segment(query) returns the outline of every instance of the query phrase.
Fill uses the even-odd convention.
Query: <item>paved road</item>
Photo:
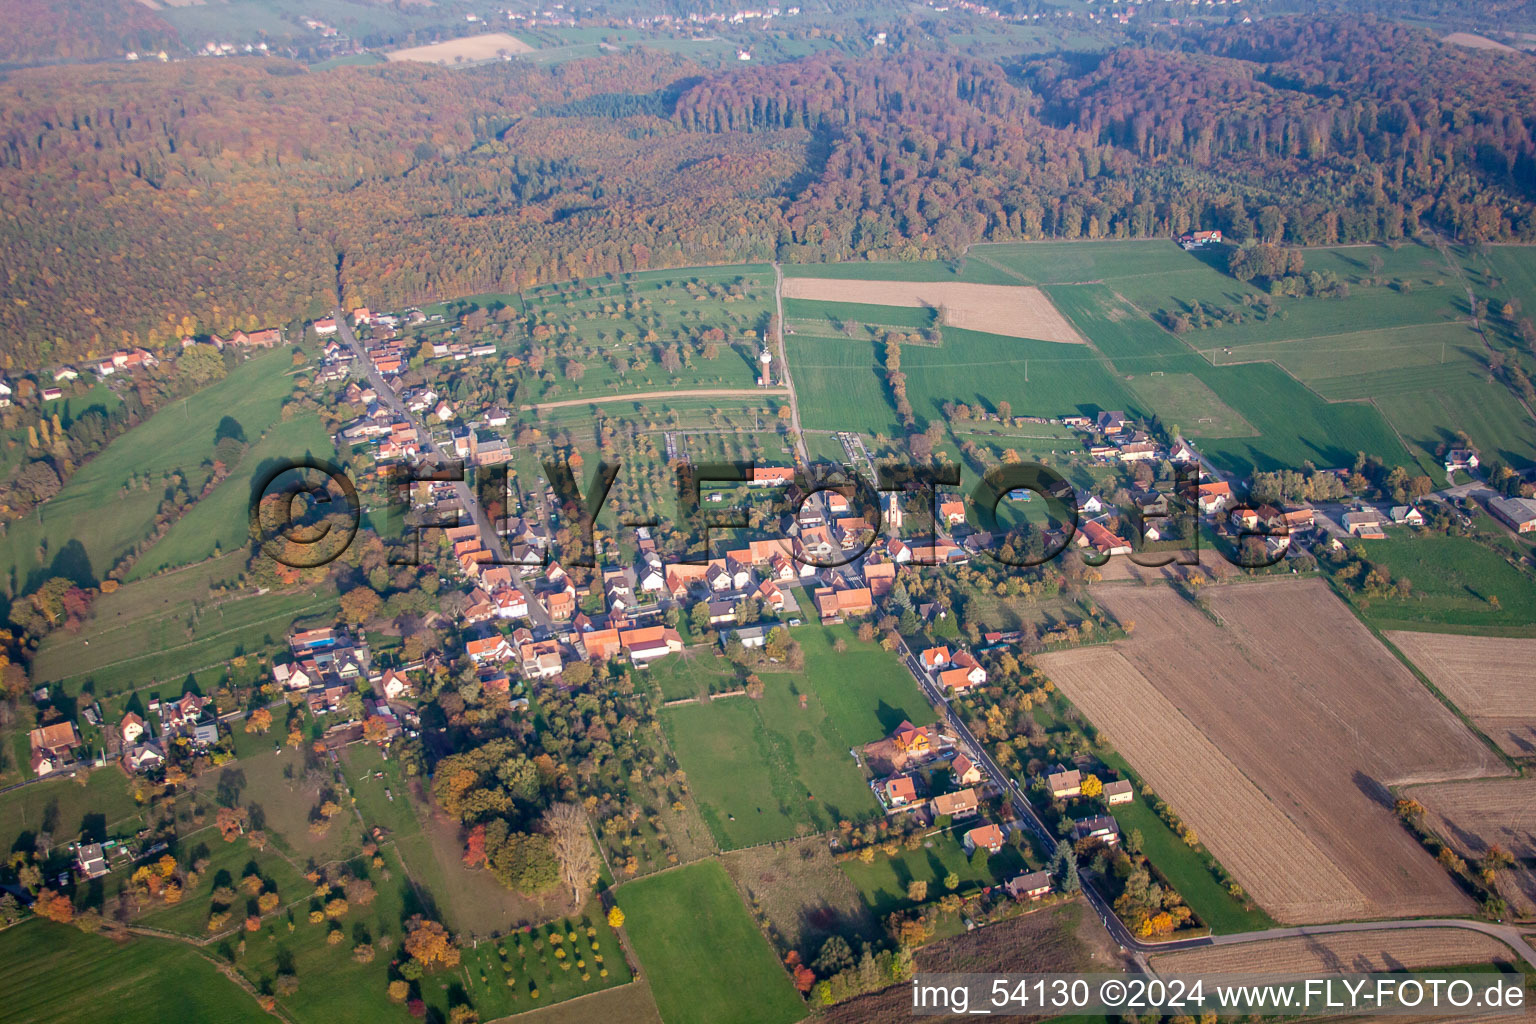
[[[338,308],[334,312],[339,336],[355,354],[377,395],[402,419],[412,424],[417,432],[422,452],[428,457],[425,461],[451,461],[438,449],[426,424],[408,409],[398,395],[390,388],[369,358],[363,346],[349,325],[342,310]],[[483,545],[501,561],[510,562],[510,554],[466,481],[455,481],[452,486],[461,505],[479,531]],[[530,620],[542,627],[549,627],[552,623],[545,608],[515,571],[512,584],[520,590],[528,604]]]
[[[782,286],[783,278],[781,265],[776,260],[773,264],[775,276],[775,306],[777,327],[775,340],[778,350],[780,376],[788,394],[791,413],[791,425],[795,447],[801,466],[808,469],[811,464],[801,425],[798,403],[790,370],[784,338],[784,320],[782,300]]]
[[[1518,929],[1512,926],[1476,920],[1454,919],[1414,919],[1410,920],[1370,922],[1356,922],[1279,928],[1262,931],[1213,936],[1207,943],[1215,946],[1252,943],[1292,937],[1389,930],[1451,928],[1475,931],[1492,937],[1508,944],[1534,968],[1536,968],[1536,952]]]

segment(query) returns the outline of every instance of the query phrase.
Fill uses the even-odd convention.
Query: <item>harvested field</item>
[[[1119,951],[1091,912],[1079,901],[1017,916],[916,950],[915,959],[919,973],[952,972],[977,973],[1074,972],[1117,972],[1127,967]],[[900,985],[832,1007],[817,1015],[817,1020],[826,1024],[908,1024],[913,1020],[910,985]],[[922,1018],[941,1023],[975,1018],[958,1016]]]
[[[785,278],[782,295],[786,298],[905,307],[929,307],[943,311],[944,325],[1005,336],[1082,345],[1085,341],[1040,289],[1030,286],[987,285],[956,282],[919,282]]]
[[[1520,916],[1536,916],[1536,777],[1501,780],[1481,780],[1414,787],[1403,793],[1421,802],[1426,809],[1425,824],[1466,858],[1481,858],[1493,844],[1512,852],[1517,862],[1514,868],[1499,875],[1499,892]]]
[[[1039,661],[1046,673],[1154,787],[1158,794],[1194,826],[1204,844],[1245,886],[1256,901],[1275,918],[1283,921],[1324,920],[1365,916],[1369,901],[1329,857],[1216,747],[1119,652],[1104,647],[1042,656]]]
[[[1451,44],[1474,49],[1482,49],[1506,52],[1518,52],[1515,48],[1484,36],[1465,32],[1454,32],[1443,37],[1443,41]]]
[[[1159,587],[1099,587],[1094,597],[1121,622],[1140,626],[1113,650],[1080,650],[1045,655],[1039,663],[1201,837],[1212,852],[1274,917],[1299,924],[1348,917],[1411,916],[1469,912],[1471,904],[1439,866],[1395,820],[1389,786],[1506,774],[1504,765],[1347,611],[1320,580],[1280,580],[1207,588],[1204,599],[1222,626],[1169,588]]]
[[[833,860],[824,840],[819,837],[797,842],[761,846],[725,854],[722,859],[744,900],[759,907],[786,947],[798,950],[807,962],[814,959],[825,939],[834,934],[875,939],[880,930],[869,914],[855,886]]]
[[[491,60],[503,55],[532,52],[533,47],[509,33],[488,33],[392,51],[384,54],[389,61],[412,61],[445,64]]]
[[[1293,937],[1260,942],[1213,946],[1151,957],[1151,964],[1159,974],[1276,973],[1369,973],[1500,962],[1519,964],[1521,958],[1496,938],[1462,928],[1402,929]]]
[[[1536,704],[1532,703],[1531,666],[1536,663],[1536,639],[1498,638],[1406,631],[1396,631],[1385,634],[1427,677],[1506,752],[1517,757],[1536,756]]]

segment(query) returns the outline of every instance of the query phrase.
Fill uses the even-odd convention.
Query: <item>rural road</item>
[[[1260,931],[1213,936],[1204,943],[1217,946],[1242,944],[1294,937],[1389,930],[1453,928],[1479,932],[1506,943],[1532,967],[1536,969],[1536,952],[1519,930],[1512,926],[1468,919],[1411,919],[1398,921],[1356,922],[1279,928]],[[1147,951],[1165,950],[1169,948],[1151,944]]]
[[[798,402],[787,358],[787,351],[784,339],[784,321],[782,295],[783,276],[780,263],[775,259],[773,266],[775,277],[774,297],[776,318],[775,342],[778,350],[779,370],[788,393],[791,415],[791,427],[798,460],[801,467],[809,470],[810,460],[801,425]]]
[[[416,429],[422,452],[432,461],[449,461],[438,449],[426,424],[408,410],[397,394],[386,383],[348,323],[344,312],[338,307],[333,313],[340,337],[356,356],[359,363],[365,370],[370,383],[379,396],[396,414]],[[453,482],[453,488],[462,508],[466,511],[481,535],[482,544],[496,555],[496,561],[505,564],[514,564],[493,525],[489,520],[466,480]],[[551,621],[545,607],[515,571],[512,575],[513,585],[521,592],[528,605],[530,619],[539,626],[550,627]]]
[[[540,411],[593,404],[666,398],[711,397],[751,397],[766,394],[782,393],[785,389],[778,387],[760,388],[673,390],[658,390],[563,400],[530,405],[523,408]]]

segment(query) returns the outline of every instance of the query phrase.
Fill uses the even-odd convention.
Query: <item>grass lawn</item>
[[[755,926],[720,863],[711,859],[619,887],[618,901],[626,916],[625,928],[648,979],[665,1024],[712,1024],[726,1020],[740,1024],[789,1024],[806,1016],[806,1009],[769,944]]]
[[[259,1008],[254,998],[220,973],[216,967],[191,947],[172,941],[136,936],[124,944],[49,922],[33,920],[0,932],[0,1004],[5,1007],[6,1019],[37,1024],[160,1024],[169,1020],[206,1024],[257,1024],[273,1019]]]
[[[1156,373],[1137,376],[1130,386],[1167,425],[1179,427],[1182,435],[1191,439],[1254,436],[1254,428],[1234,410],[1223,402],[1203,381],[1193,374]]]
[[[980,817],[954,823],[950,830],[926,837],[924,846],[914,850],[901,849],[890,858],[877,849],[873,861],[867,864],[856,858],[844,861],[841,866],[877,919],[883,919],[890,913],[913,906],[907,898],[908,884],[921,880],[928,884],[928,899],[944,894],[943,878],[953,872],[961,879],[958,891],[965,892],[980,886],[991,885],[1028,868],[1016,847],[1007,844],[998,854],[973,858],[966,855],[961,841],[966,830],[986,824]]]
[[[0,795],[0,844],[8,851],[23,833],[47,832],[56,846],[74,840],[84,829],[103,830],[108,837],[119,831],[130,834],[142,826],[141,810],[129,793],[127,780],[114,765],[90,773],[83,787],[76,779],[60,778],[38,781]]]
[[[862,643],[847,625],[827,627],[810,624],[790,631],[805,653],[805,671],[795,677],[796,686],[813,691],[824,707],[829,721],[846,745],[861,746],[887,736],[904,720],[920,721],[932,716],[931,708],[900,659],[874,642]],[[840,653],[832,647],[839,637],[846,643],[846,650]]]
[[[1406,599],[1394,598],[1355,602],[1366,619],[1381,629],[1419,629],[1512,636],[1536,636],[1536,578],[1508,563],[1499,553],[1470,538],[1441,536],[1414,536],[1397,533],[1386,540],[1365,542],[1366,558],[1390,571],[1394,578],[1408,578],[1412,590]],[[1500,607],[1495,608],[1489,598],[1497,598]]]
[[[663,710],[662,722],[706,823],[722,848],[732,849],[829,830],[842,818],[859,820],[877,813],[878,807],[845,742],[833,726],[822,703],[813,692],[795,692],[796,680],[770,677],[761,701],[742,696]]]
[[[4,547],[0,549],[0,574],[14,573],[20,590],[29,591],[49,576],[62,575],[86,582],[98,581],[127,550],[144,537],[165,491],[161,476],[182,467],[191,478],[204,460],[212,457],[216,429],[225,416],[238,420],[248,438],[256,438],[279,419],[281,405],[294,386],[287,349],[263,354],[235,367],[224,380],[169,406],[115,440],[87,464],[34,516],[11,524]],[[131,476],[149,484],[124,490]]]
[[[640,676],[642,681],[649,680],[659,691],[663,700],[667,701],[697,696],[715,690],[733,688],[736,684],[734,676],[729,673],[729,664],[716,657],[709,647],[686,650],[681,656],[661,659],[650,665]]]

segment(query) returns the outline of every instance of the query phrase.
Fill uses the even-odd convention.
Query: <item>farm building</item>
[[[1518,533],[1527,533],[1536,531],[1536,499],[1494,497],[1489,501],[1490,509],[1496,517]]]

